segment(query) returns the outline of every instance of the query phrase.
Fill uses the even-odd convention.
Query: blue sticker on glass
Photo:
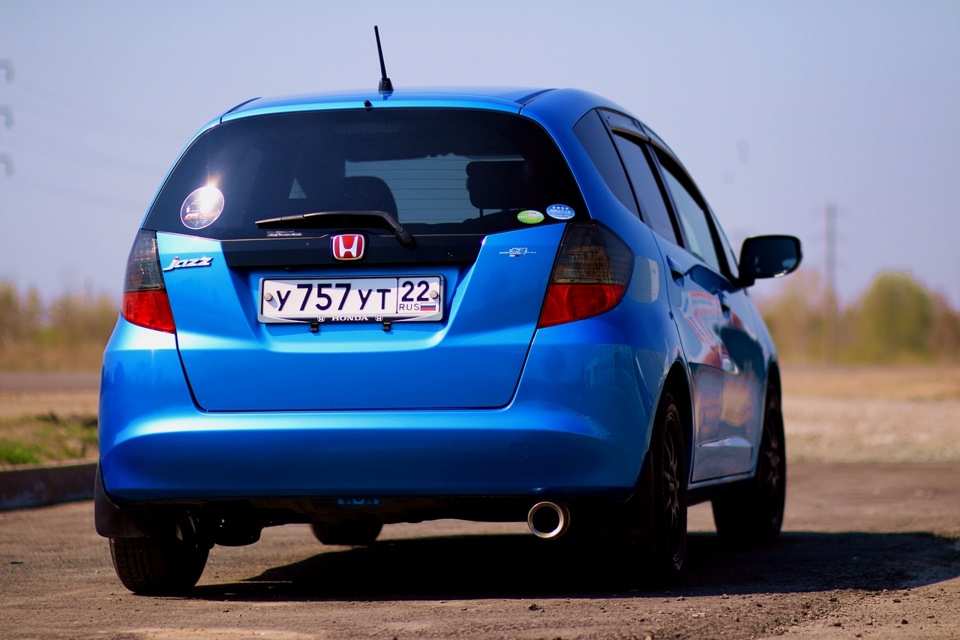
[[[547,207],[546,212],[550,217],[559,220],[567,220],[573,218],[575,214],[574,210],[569,206],[562,204],[554,204]]]

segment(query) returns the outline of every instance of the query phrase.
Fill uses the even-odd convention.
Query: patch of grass
[[[0,441],[0,465],[8,465],[39,464],[41,460],[35,448],[23,442],[14,440],[8,440],[3,437]]]
[[[96,457],[98,450],[97,416],[77,415],[62,416],[52,411],[44,414],[18,418],[5,418],[0,421],[0,467],[6,467],[22,464],[34,464],[85,459]]]

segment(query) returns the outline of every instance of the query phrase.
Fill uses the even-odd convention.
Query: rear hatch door
[[[467,408],[503,406],[512,398],[534,333],[563,225],[552,225],[486,236],[472,266],[425,264],[344,269],[298,269],[295,282],[354,283],[354,290],[369,277],[379,282],[399,281],[401,298],[405,284],[439,280],[442,285],[441,315],[436,320],[381,322],[371,320],[282,323],[263,322],[257,318],[262,296],[261,281],[276,282],[291,277],[287,271],[274,268],[231,269],[215,241],[161,235],[157,238],[162,262],[216,256],[207,269],[178,269],[165,275],[177,327],[177,337],[183,364],[199,406],[209,410],[273,410]],[[343,290],[330,292],[336,306]],[[305,297],[305,287],[292,296]],[[316,294],[307,303],[316,305]]]
[[[158,251],[175,321],[182,364],[199,407],[211,411],[364,410],[501,407],[511,401],[536,329],[553,265],[567,222],[588,217],[568,167],[548,134],[535,122],[511,113],[470,109],[394,109],[283,114],[234,120],[209,129],[189,147],[160,192],[144,226],[157,231]]]

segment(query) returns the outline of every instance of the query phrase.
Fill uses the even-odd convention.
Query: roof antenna
[[[381,79],[379,83],[378,91],[382,94],[388,95],[393,93],[394,89],[391,80],[387,76],[383,54],[380,39],[378,27],[375,24],[375,34],[377,43],[381,73]]]

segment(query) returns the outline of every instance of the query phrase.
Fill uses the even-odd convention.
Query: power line
[[[12,60],[6,59],[0,60],[0,70],[4,71],[3,75],[7,83],[12,82],[13,76],[13,65]],[[0,165],[3,165],[4,169],[3,173],[7,176],[13,175],[13,160],[11,155],[3,152],[0,156]],[[13,124],[13,113],[11,108],[7,105],[0,105],[0,112],[3,116],[6,130],[12,128]]]
[[[144,211],[150,205],[150,199],[145,199],[141,201],[130,200],[67,186],[52,184],[42,184],[20,181],[19,185],[33,190],[45,196],[51,196],[67,200],[73,203],[80,203],[93,206],[100,210],[108,209],[129,215],[131,211],[139,213]]]
[[[183,137],[184,130],[170,126],[165,121],[161,121],[139,118],[126,112],[112,110],[106,105],[89,101],[72,94],[64,94],[35,83],[21,79],[11,87],[11,93],[22,102],[21,109],[74,124],[89,129],[105,132],[118,133],[124,131],[132,132],[139,137],[147,137],[164,140],[173,135]]]

